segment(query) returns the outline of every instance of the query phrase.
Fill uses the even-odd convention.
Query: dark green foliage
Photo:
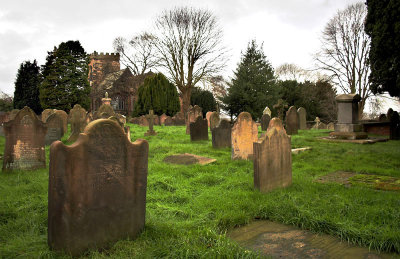
[[[277,85],[279,89],[279,96],[287,102],[288,106],[296,106],[296,108],[302,107],[306,109],[307,113],[307,120],[314,120],[317,116],[324,122],[332,122],[336,120],[337,116],[336,99],[335,101],[336,91],[332,84],[326,81],[322,80],[315,82],[311,82],[307,81],[303,83],[300,83],[295,80],[287,80],[285,81],[280,81]]]
[[[80,104],[83,108],[88,109],[90,105],[90,101],[89,96],[90,92],[90,88],[88,80],[88,66],[89,60],[85,51],[79,41],[69,41],[67,42],[63,42],[51,52],[48,52],[46,63],[41,70],[43,80],[40,86],[40,102],[43,108],[43,109],[54,108],[68,112],[76,104]]]
[[[370,76],[371,86],[371,90],[375,93],[387,92],[392,96],[400,97],[400,13],[400,0],[367,0],[368,12],[365,25],[365,31],[371,38],[369,57],[371,72]]]
[[[154,114],[161,115],[164,113],[169,116],[172,116],[180,110],[180,104],[177,90],[175,86],[171,83],[168,80],[163,74],[159,73],[145,78],[143,85],[139,87],[138,94],[138,99],[134,106],[133,117],[144,115],[148,114],[149,110],[153,110]]]
[[[192,106],[197,105],[202,108],[203,117],[204,116],[205,116],[207,112],[212,111],[216,111],[216,106],[217,104],[215,99],[213,95],[210,91],[205,90],[198,87],[194,87],[191,92],[191,99],[190,101]]]
[[[2,92],[0,92],[0,111],[4,112],[11,111],[13,108],[13,98],[10,96]]]
[[[231,116],[237,116],[244,111],[248,112],[252,115],[253,119],[260,118],[264,109],[266,106],[271,107],[275,104],[278,98],[277,96],[276,85],[273,68],[266,58],[263,51],[263,44],[259,48],[256,42],[253,39],[248,45],[246,52],[242,56],[228,89],[228,94],[220,100],[224,103],[223,108],[228,111]]]
[[[31,108],[35,113],[40,114],[43,110],[40,104],[39,99],[39,93],[40,75],[39,73],[40,69],[38,65],[35,59],[32,64],[30,61],[23,62],[18,70],[15,82],[14,101],[14,109],[21,109],[27,106]]]

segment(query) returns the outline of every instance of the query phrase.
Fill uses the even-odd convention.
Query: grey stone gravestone
[[[23,170],[30,170],[42,168],[46,168],[45,151],[45,136],[48,128],[44,124],[29,107],[25,107],[15,115],[14,119],[4,123],[5,143],[2,171]]]
[[[269,125],[270,120],[271,118],[269,114],[263,114],[261,118],[261,127],[262,131],[266,131]]]
[[[236,159],[243,159],[245,160],[253,158],[253,142],[257,141],[258,137],[258,128],[256,124],[252,119],[250,113],[246,112],[241,112],[238,117],[237,120],[232,129],[231,139],[232,143],[232,148],[231,159],[235,160]]]
[[[229,121],[224,119],[222,119],[217,127],[216,127],[211,130],[212,134],[212,142],[213,148],[220,148],[231,147],[231,135],[232,127]]]
[[[154,114],[153,110],[150,110],[148,115],[146,115],[146,117],[148,120],[149,123],[149,127],[148,131],[143,135],[148,136],[157,135],[157,133],[153,130],[154,120],[156,116],[157,118],[157,115],[154,115]]]
[[[61,140],[62,136],[64,135],[63,120],[58,114],[54,113],[48,117],[46,121],[47,131],[45,138],[45,144],[48,145],[57,140]]]
[[[208,126],[207,119],[203,119],[202,116],[198,116],[195,122],[190,123],[190,137],[191,141],[208,140]]]
[[[301,107],[297,110],[299,121],[299,129],[301,130],[305,130],[307,129],[306,114],[307,116],[306,109],[302,107]]]
[[[281,121],[277,118],[273,118],[270,123],[270,125],[266,133],[262,135],[261,139],[254,143],[254,183],[255,187],[262,192],[267,192],[277,188],[288,187],[292,182],[292,169],[291,146],[291,141],[290,136],[287,135],[284,129]]]
[[[288,111],[287,110],[285,121],[286,119],[286,131],[288,135],[293,135],[298,134],[299,124],[299,120],[297,111],[295,106],[291,106]]]
[[[209,124],[210,130],[211,130],[218,126],[218,125],[220,121],[220,117],[218,113],[214,111],[214,112],[211,113],[208,122],[209,120]]]
[[[75,104],[73,108],[73,109],[70,110],[69,118],[71,126],[71,134],[68,140],[68,142],[75,142],[81,132],[83,132],[84,129],[87,124],[86,119],[86,110],[79,105],[80,104]]]
[[[146,140],[138,140],[132,143],[127,139],[123,130],[116,121],[105,119],[100,119],[92,122],[87,126],[74,145],[66,146],[58,140],[52,144],[50,150],[48,205],[48,244],[52,250],[64,251],[74,256],[81,255],[86,249],[99,249],[108,247],[113,242],[127,238],[134,239],[144,227],[145,221],[147,174],[148,166],[148,144]]]

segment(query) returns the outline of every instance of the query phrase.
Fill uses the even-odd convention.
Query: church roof
[[[117,81],[124,73],[127,68],[125,69],[119,70],[119,71],[107,74],[103,81],[100,83],[99,88],[104,90],[108,90],[112,88],[115,81]]]

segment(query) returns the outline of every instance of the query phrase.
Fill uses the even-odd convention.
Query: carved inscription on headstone
[[[253,155],[253,142],[257,141],[258,137],[258,128],[256,124],[252,119],[251,114],[247,112],[243,112],[239,114],[237,121],[234,125],[232,129],[231,139],[232,143],[232,152],[231,159],[252,159]]]
[[[145,225],[145,211],[148,159],[148,144],[146,140],[141,140],[131,143],[118,123],[112,120],[102,119],[92,122],[87,126],[74,145],[66,146],[60,141],[54,142],[51,146],[50,153],[48,221],[48,243],[51,249],[58,250],[63,250],[72,255],[78,255],[90,248],[105,248],[111,243],[123,238],[135,238]]]
[[[43,122],[39,120],[35,113],[28,107],[25,107],[18,112],[13,120],[4,123],[4,131],[6,139],[3,162],[3,170],[28,170],[42,168],[46,168],[45,155],[45,137],[47,128]]]
[[[58,114],[54,113],[47,118],[46,123],[47,129],[47,133],[45,137],[45,144],[48,145],[57,140],[60,140],[64,134],[63,125],[63,120]]]
[[[281,121],[277,118],[273,118],[267,131],[258,141],[254,143],[254,182],[255,188],[259,189],[262,192],[267,192],[276,188],[280,188],[288,186],[292,183],[292,169],[291,146],[290,136],[287,135],[284,129]]]

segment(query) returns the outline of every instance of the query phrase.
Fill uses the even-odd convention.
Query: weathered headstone
[[[134,239],[143,228],[145,223],[146,195],[148,160],[148,144],[146,140],[138,140],[132,144],[127,138],[123,130],[114,120],[100,119],[89,124],[73,146],[66,146],[58,140],[52,144],[50,150],[48,205],[48,244],[52,250],[62,250],[74,256],[79,255],[88,249],[98,249],[108,247],[110,243],[126,238]]]
[[[292,182],[292,169],[291,146],[291,141],[290,136],[287,135],[281,121],[277,118],[273,118],[270,123],[270,125],[266,133],[262,135],[261,139],[254,143],[254,183],[255,187],[262,192],[267,192],[277,188],[288,187]]]
[[[327,129],[327,125],[325,123],[321,122],[320,118],[319,117],[315,117],[317,118],[314,120],[315,123],[313,127],[311,128],[314,129]]]
[[[45,136],[45,144],[48,145],[57,140],[61,140],[61,139],[64,134],[64,129],[63,120],[61,116],[55,113],[53,113],[46,119],[47,132]]]
[[[271,111],[269,107],[267,105],[263,111],[263,114],[268,114],[271,118]]]
[[[396,111],[394,111],[391,116],[390,125],[390,139],[393,140],[399,140],[400,138],[400,117],[398,112]]]
[[[56,114],[62,118],[63,122],[63,130],[64,134],[66,134],[68,130],[68,115],[65,111],[61,110],[56,110],[55,113]]]
[[[139,117],[139,125],[142,126],[149,126],[149,122],[146,116],[144,115],[143,115]]]
[[[148,120],[149,124],[149,128],[148,131],[143,135],[148,136],[157,135],[157,134],[153,129],[154,122],[154,118],[158,116],[156,114],[155,116],[153,110],[150,110],[148,115],[146,115],[146,117]]]
[[[9,121],[9,112],[0,111],[0,124],[1,126],[4,122]]]
[[[9,114],[8,118],[9,120],[13,120],[16,116],[20,110],[18,109],[13,109]]]
[[[93,118],[94,120],[103,118],[107,118],[113,116],[117,115],[116,114],[113,109],[111,105],[107,104],[102,104],[97,111],[93,114]]]
[[[216,127],[211,130],[212,134],[212,142],[213,148],[220,148],[231,147],[232,144],[231,141],[232,128],[230,123],[228,120],[222,119],[217,127]]]
[[[299,124],[299,120],[297,111],[295,106],[291,106],[288,111],[287,111],[285,120],[286,122],[286,131],[288,135],[293,135],[298,134]]]
[[[327,124],[326,129],[330,130],[334,130],[334,124],[335,123],[331,122]]]
[[[160,119],[158,115],[155,114],[154,117],[154,125],[162,125],[160,123]]]
[[[160,123],[160,125],[164,125],[165,121],[168,116],[164,113],[159,117]]]
[[[218,125],[220,121],[220,117],[218,113],[214,111],[215,112],[212,112],[210,116],[208,121],[209,123],[210,130],[211,130],[218,126]]]
[[[164,120],[164,125],[167,126],[172,126],[174,125],[174,121],[173,120],[170,116],[166,116]]]
[[[206,113],[206,118],[208,122],[208,127],[210,127],[210,117],[212,113],[212,111],[210,111]]]
[[[231,139],[232,143],[232,150],[231,159],[243,159],[245,160],[253,158],[253,142],[256,142],[258,138],[258,129],[256,123],[252,119],[251,114],[247,112],[243,112],[238,115],[237,121],[234,125],[232,129]]]
[[[29,107],[25,107],[17,113],[14,119],[4,123],[5,143],[2,171],[23,170],[31,170],[41,168],[46,168],[45,151],[45,136],[48,128],[44,124]]]
[[[71,126],[71,134],[68,140],[68,142],[75,142],[79,135],[84,129],[87,124],[86,121],[86,110],[79,105],[80,104],[75,104],[73,108],[73,109],[70,110],[69,118]]]
[[[387,119],[390,121],[392,116],[394,112],[395,111],[391,108],[389,108],[386,115]]]
[[[195,122],[195,121],[199,115],[200,116],[203,117],[202,110],[198,105],[194,105],[196,106],[192,107],[188,110],[186,124],[186,134],[190,134],[190,123]]]
[[[172,117],[173,123],[175,126],[179,126],[186,125],[184,113],[183,112],[179,112],[177,113]]]
[[[299,121],[299,129],[302,130],[306,130],[307,128],[306,113],[306,109],[302,107],[301,107],[297,110]]]
[[[269,125],[270,121],[271,118],[269,114],[263,114],[261,118],[261,127],[262,131],[266,131]]]
[[[45,123],[46,123],[47,119],[51,114],[55,113],[56,110],[54,109],[45,109],[44,111],[43,109],[41,116],[41,120]]]
[[[198,116],[195,122],[190,123],[190,137],[191,141],[208,140],[208,129],[207,120],[202,118],[202,116]]]

